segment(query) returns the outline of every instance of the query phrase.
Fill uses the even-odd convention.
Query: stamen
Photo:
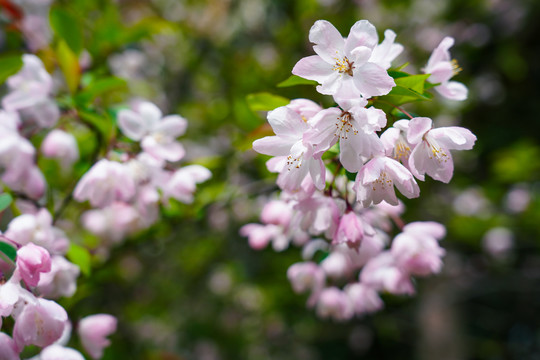
[[[344,73],[350,76],[353,76],[354,62],[349,61],[349,60],[346,56],[341,59],[337,58],[335,58],[336,62],[335,66],[332,69],[335,71],[337,71],[342,74]]]
[[[459,65],[456,59],[452,59],[451,62],[452,67],[454,76],[461,72],[463,70]]]

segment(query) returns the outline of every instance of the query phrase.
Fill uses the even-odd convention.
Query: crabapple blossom
[[[433,128],[431,119],[424,117],[418,117],[410,120],[407,135],[407,141],[415,146],[410,155],[409,162],[410,170],[415,177],[423,181],[426,173],[436,180],[448,183],[452,177],[454,168],[452,156],[449,150],[467,150],[472,149],[477,137],[467,129],[455,126],[449,127]]]
[[[78,332],[83,346],[87,353],[94,359],[100,359],[103,355],[104,348],[110,345],[110,341],[107,337],[116,331],[117,321],[114,316],[107,314],[98,314],[94,315],[88,316],[80,320],[78,327]]]
[[[59,339],[62,335],[68,319],[66,311],[58,304],[50,300],[36,298],[34,301],[27,304],[16,318],[15,325],[13,331],[13,336],[18,349],[22,349],[27,345],[35,345],[41,347],[45,347],[50,345]]]
[[[109,205],[116,200],[123,201],[129,201],[135,194],[135,183],[126,166],[119,162],[102,159],[95,164],[81,179],[78,183],[73,193],[74,198],[80,202],[88,200],[92,206],[99,207],[103,207]]]
[[[10,77],[7,81],[10,91],[3,99],[2,104],[3,108],[8,111],[20,111],[23,117],[31,119],[40,127],[48,128],[54,126],[59,117],[59,109],[55,102],[49,98],[52,92],[53,83],[52,78],[45,68],[40,59],[36,55],[25,54],[23,57],[23,66],[19,73]]]
[[[157,159],[171,161],[178,161],[185,155],[185,151],[183,147],[180,143],[175,141],[176,138],[184,134],[187,127],[187,121],[179,115],[170,115],[163,117],[160,109],[155,105],[149,102],[140,102],[133,110],[129,109],[121,110],[118,115],[118,124],[123,133],[130,139],[141,142],[141,146],[145,152],[153,156]]]
[[[355,189],[357,193],[357,199],[365,208],[371,204],[377,204],[384,200],[388,203],[394,205],[398,204],[394,189],[394,184],[402,194],[409,198],[419,197],[419,188],[413,176],[405,167],[395,160],[384,156],[378,156],[369,161],[358,173],[355,184]]]
[[[312,145],[303,141],[304,134],[310,127],[307,121],[298,113],[286,106],[282,106],[268,113],[268,120],[276,135],[256,140],[253,144],[254,150],[260,153],[273,156],[286,157],[286,160],[282,167],[280,176],[284,189],[293,191],[299,188],[306,175],[309,173],[318,189],[324,187],[324,181],[325,177],[324,166],[320,157],[316,155],[315,150]]]
[[[19,292],[20,286],[14,282],[10,281],[0,285],[0,317],[5,317],[10,316],[12,312],[16,303],[19,299]]]
[[[445,97],[452,100],[464,100],[467,98],[468,92],[467,88],[461,83],[454,81],[450,81],[450,79],[461,71],[461,69],[456,60],[452,60],[448,49],[454,45],[454,39],[451,37],[445,37],[441,42],[434,50],[430,57],[426,66],[423,70],[423,73],[430,74],[429,81],[433,83],[438,83],[441,85],[435,86],[435,90]]]
[[[79,267],[65,259],[63,256],[56,255],[51,258],[51,268],[49,272],[45,272],[41,274],[39,282],[37,285],[37,289],[42,295],[52,299],[60,297],[70,297],[75,293],[77,286],[76,282],[80,272]]]
[[[292,74],[319,82],[317,89],[321,94],[333,95],[339,98],[352,98],[360,95],[365,98],[387,94],[395,85],[394,80],[389,76],[384,68],[374,62],[369,61],[378,42],[378,37],[375,27],[366,20],[359,21],[353,25],[347,38],[343,38],[336,28],[326,20],[317,20],[310,30],[309,38],[317,55],[307,57],[302,59],[293,67]],[[376,54],[375,59],[383,56]]]
[[[375,28],[366,20],[357,21],[345,40],[330,23],[321,19],[312,26],[309,37],[317,54],[297,61],[292,74],[319,82],[317,89],[322,94],[332,95],[337,106],[324,109],[307,99],[297,99],[268,113],[267,119],[275,135],[253,141],[253,150],[274,157],[265,162],[268,170],[279,174],[276,182],[281,192],[262,209],[261,224],[254,223],[243,226],[240,231],[253,249],[262,249],[271,242],[276,251],[287,248],[290,242],[301,248],[303,261],[289,267],[287,275],[295,292],[311,291],[306,305],[313,307],[320,317],[344,320],[382,309],[384,305],[378,293],[387,292],[395,295],[414,294],[412,276],[426,276],[440,271],[445,250],[437,243],[445,234],[444,226],[434,222],[414,222],[406,225],[401,218],[404,207],[396,195],[394,186],[407,198],[419,197],[421,191],[414,177],[424,181],[424,173],[448,183],[453,173],[449,149],[471,149],[476,138],[470,131],[459,127],[433,128],[429,118],[398,119],[387,125],[387,119],[396,119],[395,112],[389,113],[388,105],[411,118],[410,114],[393,102],[396,95],[386,96],[396,84],[389,74],[416,82],[426,80],[403,72],[387,72],[392,62],[403,50],[403,46],[395,43],[396,33],[386,29],[384,41],[379,44]],[[459,95],[459,88],[445,71],[449,64],[448,39],[444,41],[431,57],[425,70],[431,82],[440,82],[435,89],[445,95]],[[394,236],[397,227],[402,232]]]
[[[41,151],[45,157],[56,158],[60,161],[63,168],[66,169],[70,168],[79,158],[79,151],[75,137],[71,134],[58,129],[54,129],[46,136],[41,145]]]
[[[6,334],[7,333],[0,332],[0,360],[20,360],[19,352],[15,343],[13,339]]]
[[[17,252],[17,257],[16,262],[17,266],[17,270],[23,281],[30,286],[37,286],[40,279],[40,274],[48,272],[51,270],[51,262],[50,255],[45,248],[30,243],[20,248]]]
[[[196,184],[206,181],[211,177],[210,171],[202,166],[198,165],[188,165],[177,170],[172,174],[162,187],[163,193],[163,199],[166,200],[170,198],[173,198],[184,203],[192,203],[194,198],[193,195],[196,189]]]
[[[348,320],[353,317],[354,313],[353,305],[346,293],[336,287],[331,287],[323,289],[317,301],[316,310],[317,314],[322,318],[331,318],[338,321],[343,321]]]

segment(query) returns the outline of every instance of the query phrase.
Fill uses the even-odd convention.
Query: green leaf
[[[79,267],[84,275],[89,276],[91,272],[91,255],[87,249],[77,244],[71,243],[70,247],[66,255],[69,260],[73,263],[79,266]]]
[[[417,75],[408,75],[395,78],[396,86],[392,89],[388,95],[382,96],[379,99],[391,103],[396,106],[416,101],[431,100],[431,99],[428,95],[424,95],[424,88],[426,80],[430,75],[428,74],[421,74]]]
[[[426,81],[430,76],[430,74],[420,74],[416,75],[412,75],[395,79],[396,85],[397,85],[414,90],[420,93],[424,93],[424,85]]]
[[[405,77],[411,76],[410,74],[397,70],[389,70],[388,72],[389,76],[390,76],[395,79]]]
[[[13,199],[11,195],[7,193],[2,193],[4,194],[0,194],[0,212],[4,211],[8,206],[12,203]]]
[[[99,79],[92,82],[83,90],[78,94],[76,98],[77,102],[85,104],[91,102],[96,98],[100,96],[109,92],[127,89],[127,82],[123,79],[115,77],[108,77],[110,78]]]
[[[319,84],[316,81],[312,80],[305,79],[301,77],[295,75],[291,75],[290,77],[283,81],[278,84],[277,83],[277,87],[287,87],[299,85],[315,85]]]
[[[23,64],[22,57],[21,55],[9,55],[0,57],[0,84],[4,83],[7,78],[17,73],[21,68]]]
[[[71,14],[62,9],[56,7],[51,9],[49,16],[52,29],[61,40],[64,40],[75,55],[79,55],[83,48],[83,34],[81,26],[81,21],[77,19]]]
[[[0,252],[1,252],[7,256],[11,261],[15,262],[17,254],[16,253],[16,249],[11,245],[5,242],[1,241],[0,242]]]
[[[255,112],[260,111],[269,111],[282,106],[288,105],[291,101],[287,98],[265,92],[261,92],[247,95],[246,99],[248,106],[251,110]]]
[[[71,93],[75,93],[79,85],[81,73],[77,56],[75,54],[70,48],[65,41],[61,40],[58,44],[56,51],[57,58],[65,78],[66,82]]]

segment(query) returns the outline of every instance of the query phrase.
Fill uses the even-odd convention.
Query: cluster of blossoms
[[[27,346],[34,346],[43,349],[35,359],[46,360],[66,359],[73,360],[85,359],[76,349],[66,347],[73,327],[66,310],[55,301],[59,298],[73,296],[76,291],[80,268],[66,258],[72,242],[56,221],[71,197],[80,202],[88,201],[92,209],[84,211],[80,220],[85,228],[101,238],[103,248],[155,223],[158,219],[160,202],[166,206],[171,198],[186,203],[192,202],[196,184],[208,179],[211,175],[208,169],[198,165],[178,166],[186,151],[176,139],[185,132],[187,121],[178,115],[163,116],[160,110],[152,103],[140,102],[118,113],[117,122],[126,139],[113,139],[107,144],[97,144],[108,149],[103,158],[98,159],[100,151],[94,152],[95,158],[90,159],[90,168],[80,179],[72,192],[51,195],[44,175],[38,166],[38,157],[55,158],[65,173],[70,174],[80,159],[77,138],[65,128],[77,128],[66,124],[80,120],[75,109],[60,110],[55,99],[53,79],[37,56],[28,54],[23,56],[23,65],[18,73],[7,79],[8,91],[1,103],[0,116],[0,176],[3,191],[18,199],[12,209],[16,216],[9,222],[4,233],[0,233],[0,360],[18,360]],[[117,321],[113,315],[97,314],[78,320],[76,326],[82,347],[91,358],[100,359],[110,342],[106,337],[116,331]],[[51,216],[48,198],[59,195],[65,198]],[[9,316],[13,321],[2,321]],[[33,146],[39,142],[39,151]]]
[[[471,149],[476,138],[469,130],[459,127],[434,127],[431,118],[413,117],[390,101],[397,78],[409,75],[398,71],[389,72],[392,61],[403,51],[403,46],[394,42],[396,35],[392,30],[385,30],[385,40],[379,43],[375,27],[366,20],[357,21],[345,40],[329,21],[316,21],[310,31],[309,38],[317,55],[302,58],[293,69],[293,74],[319,83],[316,91],[333,97],[337,107],[324,109],[311,100],[297,99],[268,113],[268,120],[275,134],[255,141],[253,147],[255,151],[273,157],[267,163],[268,170],[278,173],[277,183],[281,190],[279,198],[266,203],[261,215],[261,224],[247,224],[240,230],[254,249],[262,249],[271,242],[275,250],[284,250],[291,242],[302,247],[303,262],[294,264],[288,270],[287,275],[295,292],[310,292],[308,306],[316,308],[318,316],[342,320],[379,310],[384,306],[379,293],[413,294],[412,276],[425,276],[441,271],[443,251],[438,242],[445,234],[445,227],[435,222],[415,222],[405,225],[400,218],[405,206],[397,199],[394,187],[407,198],[419,197],[420,191],[417,180],[424,181],[426,175],[448,184],[453,174],[453,160],[450,151]],[[450,99],[463,100],[468,95],[465,86],[449,79],[457,72],[456,62],[451,60],[448,50],[454,40],[447,36],[433,52],[424,70],[429,82],[439,94]],[[376,106],[381,104],[391,105],[409,117],[387,124],[387,113]],[[391,241],[395,223],[400,231]]]
[[[140,144],[141,152],[121,152],[111,151],[106,159],[99,160],[81,179],[73,193],[75,200],[82,202],[88,200],[95,209],[86,211],[81,218],[84,227],[91,232],[105,239],[116,242],[133,233],[149,227],[158,220],[160,200],[165,206],[171,198],[184,203],[192,203],[196,184],[211,178],[211,171],[199,165],[190,165],[179,168],[174,167],[171,163],[180,161],[186,155],[183,146],[174,139],[185,133],[188,121],[177,115],[163,116],[158,107],[149,102],[142,101],[134,104],[133,109],[123,109],[118,114],[118,126],[126,137]]]

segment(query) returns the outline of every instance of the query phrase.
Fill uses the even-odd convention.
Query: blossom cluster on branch
[[[187,120],[178,115],[163,116],[161,110],[151,102],[139,100],[117,112],[116,120],[103,116],[112,110],[86,96],[80,76],[90,65],[74,56],[67,57],[74,63],[63,69],[70,93],[62,92],[62,79],[51,75],[40,57],[33,54],[23,54],[19,70],[6,80],[7,92],[1,100],[0,123],[0,215],[14,215],[0,234],[0,360],[18,360],[22,357],[43,360],[67,359],[76,360],[85,359],[79,351],[68,347],[72,328],[76,328],[83,349],[91,359],[100,359],[110,342],[107,337],[117,330],[117,318],[108,314],[97,314],[70,321],[67,311],[56,300],[74,296],[84,266],[91,267],[92,258],[104,260],[109,248],[129,236],[158,222],[161,205],[168,206],[171,198],[183,203],[193,202],[197,184],[211,178],[210,170],[198,165],[179,166],[186,152],[177,138],[186,132]],[[30,50],[49,46],[50,36],[34,40],[23,21],[21,26],[27,40],[42,41],[27,44]],[[100,239],[97,245],[84,244],[83,236],[75,231],[79,224]],[[74,178],[73,185],[62,189],[50,185],[60,178]],[[56,62],[62,67],[65,53],[74,55],[68,47],[59,45]],[[111,77],[104,82],[123,84],[123,80]],[[50,31],[48,20],[42,16],[41,20]],[[82,144],[89,145],[92,149],[82,151]],[[32,15],[20,13],[26,20]],[[48,15],[48,7],[43,12]]]
[[[271,243],[276,251],[284,250],[291,243],[302,248],[303,262],[293,264],[286,272],[294,290],[299,293],[309,292],[308,306],[314,307],[320,317],[345,320],[381,309],[383,305],[379,293],[414,294],[412,276],[426,276],[440,271],[445,250],[438,244],[445,234],[445,226],[434,222],[413,222],[405,225],[400,217],[405,207],[397,198],[395,188],[407,198],[416,198],[421,194],[417,180],[424,181],[426,174],[436,180],[448,183],[452,178],[454,167],[450,150],[467,150],[473,147],[476,137],[467,129],[460,127],[435,127],[431,118],[411,116],[401,105],[431,98],[430,87],[449,100],[464,100],[468,96],[465,85],[450,80],[460,70],[448,51],[454,40],[447,36],[432,53],[422,74],[412,75],[401,71],[405,67],[391,68],[391,62],[403,51],[403,45],[395,43],[396,33],[386,29],[384,39],[380,44],[375,27],[365,19],[353,25],[347,38],[343,38],[336,28],[327,21],[319,20],[311,28],[309,38],[317,55],[300,59],[291,72],[298,77],[318,82],[317,92],[332,96],[337,106],[325,109],[309,99],[297,99],[268,113],[268,121],[275,135],[256,140],[253,144],[254,151],[273,157],[267,162],[267,169],[278,174],[277,183],[282,192],[264,206],[260,217],[262,224],[247,224],[240,230],[254,249],[262,249]],[[400,232],[392,238],[396,226]]]

